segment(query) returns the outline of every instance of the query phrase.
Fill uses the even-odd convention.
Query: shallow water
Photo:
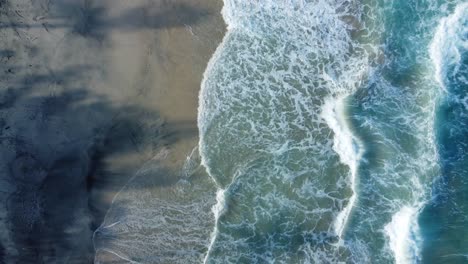
[[[193,150],[181,168],[167,167],[170,151],[144,166],[115,199],[102,225],[95,234],[96,262],[104,261],[103,252],[131,262],[148,263],[463,263],[467,261],[468,235],[466,163],[467,127],[466,101],[467,75],[467,4],[459,0],[315,0],[259,1],[225,0],[222,14],[229,29],[206,69],[199,97],[198,126],[200,134],[199,148]],[[160,177],[174,180],[165,183]]]
[[[216,222],[205,263],[425,263],[440,263],[441,259],[458,258],[454,263],[463,263],[465,242],[464,188],[464,123],[464,88],[466,84],[466,6],[459,1],[345,1],[255,1],[225,0],[223,15],[228,25],[228,33],[209,64],[201,90],[198,122],[200,133],[200,151],[203,164],[218,188],[217,204],[214,208]],[[458,41],[454,41],[445,31],[458,35]],[[450,23],[445,30],[440,24]],[[438,59],[436,53],[444,54]],[[458,30],[452,30],[456,23]]]

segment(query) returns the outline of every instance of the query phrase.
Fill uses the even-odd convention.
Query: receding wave
[[[209,64],[202,86],[199,111],[200,149],[203,162],[222,194],[215,209],[217,221],[206,263],[273,262],[286,263],[346,261],[352,255],[341,239],[346,223],[355,201],[354,179],[360,150],[355,137],[347,127],[343,111],[338,108],[343,99],[353,93],[366,78],[373,50],[353,39],[352,34],[359,26],[349,21],[358,21],[361,14],[357,2],[347,1],[275,1],[251,2],[226,0],[223,12],[229,31]]]
[[[96,252],[95,263],[109,263],[114,259],[131,263],[201,263],[207,251],[210,240],[210,234],[214,221],[210,209],[215,203],[215,188],[210,178],[200,169],[200,161],[198,155],[198,149],[194,149],[181,168],[173,168],[169,166],[167,160],[173,158],[171,152],[167,150],[162,151],[144,165],[129,182],[114,198],[111,207],[107,213],[102,224],[96,231],[93,239]]]

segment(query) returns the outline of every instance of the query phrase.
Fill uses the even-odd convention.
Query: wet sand
[[[170,153],[162,162],[166,169],[179,169],[198,142],[196,121],[199,87],[206,64],[223,36],[225,25],[219,13],[222,6],[221,0],[132,0],[78,1],[74,0],[0,1],[0,158],[1,203],[0,224],[0,262],[35,263],[92,263],[94,259],[93,232],[101,224],[114,196],[142,166],[163,151]],[[174,173],[162,173],[153,180],[161,184],[176,181]]]

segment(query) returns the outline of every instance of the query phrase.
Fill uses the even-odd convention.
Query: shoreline
[[[13,172],[2,177],[3,191],[0,198],[6,201],[2,224],[5,231],[0,236],[1,244],[5,254],[0,257],[4,261],[26,261],[33,260],[52,261],[68,260],[74,263],[91,263],[95,258],[91,239],[94,229],[101,225],[115,195],[139,168],[165,148],[171,153],[163,163],[168,173],[155,178],[156,188],[169,189],[180,175],[173,172],[179,169],[198,141],[196,118],[199,88],[205,66],[222,37],[225,27],[219,14],[223,1],[211,0],[143,1],[87,1],[80,3],[65,0],[57,2],[19,0],[13,4],[0,2],[1,41],[0,59],[3,65],[0,75],[5,86],[0,88],[0,135],[4,160],[0,169]],[[27,168],[10,170],[11,166],[22,161],[28,156]],[[25,190],[31,190],[32,195],[21,195]],[[29,173],[37,171],[45,174]]]

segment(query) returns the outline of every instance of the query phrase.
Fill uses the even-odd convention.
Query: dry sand
[[[169,171],[179,169],[198,142],[196,123],[198,92],[206,64],[223,36],[225,25],[219,13],[222,6],[222,0],[35,0],[0,1],[0,197],[2,201],[0,213],[0,263],[93,263],[94,251],[91,238],[95,229],[100,226],[114,196],[142,166],[163,150],[168,150],[170,154],[164,161],[158,160],[168,172],[156,177],[160,183],[173,182],[177,174]]]

